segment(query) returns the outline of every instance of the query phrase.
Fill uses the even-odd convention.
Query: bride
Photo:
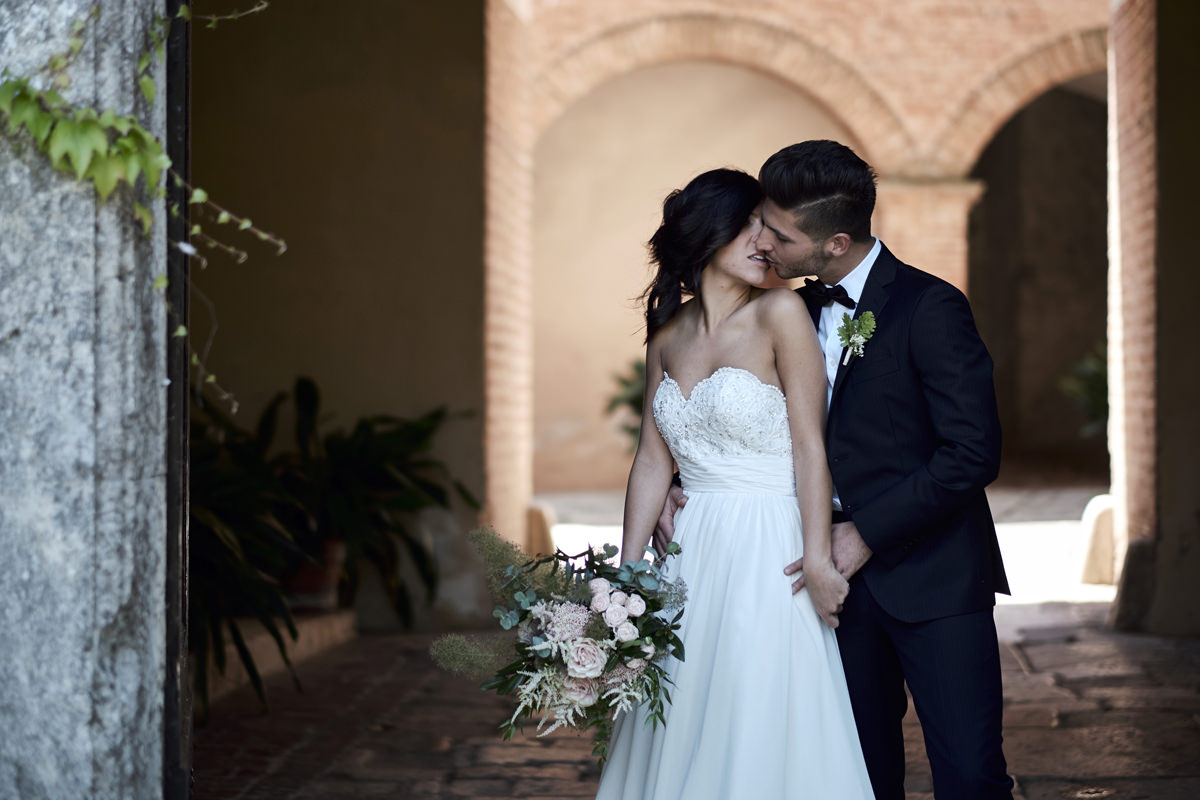
[[[654,528],[677,463],[688,502],[675,519],[675,538],[683,553],[668,563],[669,576],[685,580],[689,594],[680,632],[686,659],[665,665],[673,684],[663,726],[652,727],[642,706],[618,719],[597,800],[712,800],[872,797],[833,630],[849,586],[832,564],[830,542],[831,481],[823,447],[826,377],[815,334],[803,301],[788,289],[761,289],[770,266],[757,251],[762,193],[756,180],[740,171],[721,169],[703,173],[664,201],[662,224],[649,242],[658,273],[647,291],[647,383],[640,442],[629,477],[624,516],[622,560],[641,558]],[[793,597],[789,579],[778,567],[804,556],[805,589]]]

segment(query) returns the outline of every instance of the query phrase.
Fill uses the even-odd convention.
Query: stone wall
[[[25,134],[14,136],[0,132],[0,354],[0,549],[5,555],[0,580],[0,798],[161,798],[165,661],[165,355],[167,315],[161,293],[151,289],[156,275],[166,271],[161,212],[151,238],[143,238],[134,223],[129,192],[120,190],[102,206],[91,189],[52,169]],[[161,2],[100,0],[98,20],[89,26],[84,47],[71,70],[67,99],[106,108],[145,110],[135,83],[136,58],[148,47],[147,28]],[[73,19],[87,15],[91,0],[0,4],[0,65],[18,74],[30,73],[67,45]],[[157,135],[165,131],[162,64],[154,67],[159,100],[143,117]]]

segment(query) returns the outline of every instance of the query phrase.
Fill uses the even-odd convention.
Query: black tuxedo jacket
[[[917,622],[992,608],[996,592],[1009,592],[993,521],[983,489],[998,475],[1001,441],[990,357],[978,333],[966,297],[947,282],[900,262],[884,246],[869,274],[853,316],[872,311],[878,326],[860,356],[838,366],[826,426],[827,459],[843,507],[874,554],[862,570],[862,577],[880,606],[899,620]]]

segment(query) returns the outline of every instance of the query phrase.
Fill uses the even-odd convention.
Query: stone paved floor
[[[447,676],[434,669],[426,652],[430,636],[363,637],[299,666],[306,693],[297,695],[283,676],[268,682],[272,713],[262,716],[250,691],[241,690],[216,704],[209,725],[197,731],[195,748],[196,800],[221,798],[323,800],[350,798],[575,798],[592,796],[598,776],[586,739],[568,734],[500,743],[494,729],[505,713],[504,702],[477,689],[474,682]],[[1200,798],[1200,641],[1116,634],[1104,628],[1105,604],[1055,604],[999,607],[997,620],[1017,637],[1002,648],[1006,701],[1005,748],[1023,800],[1074,798],[1150,798],[1172,800]],[[911,714],[906,724],[910,800],[933,797],[918,726]]]

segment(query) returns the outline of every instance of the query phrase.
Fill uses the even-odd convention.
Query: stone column
[[[155,229],[144,238],[132,219],[132,197],[123,187],[102,206],[92,189],[51,168],[25,132],[11,134],[0,130],[0,551],[0,778],[0,798],[161,798],[165,663],[165,354],[167,317],[161,293],[151,287],[166,263],[161,202],[154,203]],[[83,48],[70,70],[67,100],[120,111],[146,108],[136,85],[136,59],[149,48],[148,27],[163,3],[150,0],[99,0],[99,18],[88,25]],[[73,20],[89,13],[93,0],[32,1],[0,4],[0,65],[17,74],[32,74],[53,53],[66,50]],[[147,126],[161,137],[164,130],[163,65],[155,64],[152,74],[159,89]]]
[[[912,180],[881,177],[878,186],[877,207],[872,230],[900,260],[945,279],[966,293],[968,256],[967,222],[970,210],[982,193],[981,182],[954,178],[941,180]]]

